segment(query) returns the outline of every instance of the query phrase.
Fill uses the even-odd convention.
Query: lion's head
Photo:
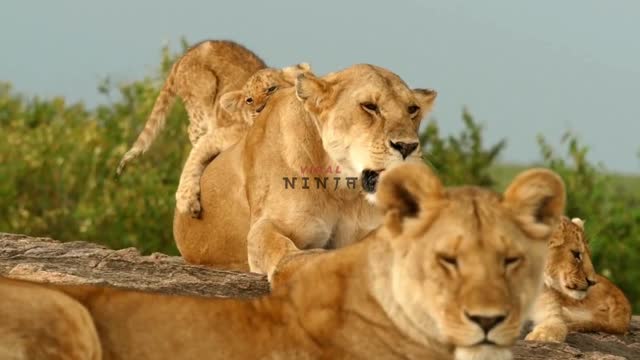
[[[308,63],[301,63],[296,65],[280,69],[272,68],[266,68],[258,71],[247,80],[242,89],[228,92],[221,96],[220,100],[220,104],[223,109],[232,114],[238,112],[240,112],[243,119],[251,126],[255,119],[265,107],[269,98],[280,89],[293,86],[298,75],[313,71]]]
[[[545,270],[545,281],[546,285],[572,298],[579,300],[584,299],[589,288],[596,284],[596,274],[591,259],[591,254],[584,231],[584,221],[578,218],[570,219],[564,216],[562,220],[555,229],[548,243],[549,249],[549,254]]]
[[[385,212],[384,230],[389,243],[391,261],[386,265],[387,282],[379,286],[378,298],[396,324],[416,341],[435,340],[455,353],[457,359],[506,359],[511,357],[509,347],[517,340],[522,325],[543,283],[543,272],[547,250],[547,241],[565,208],[565,190],[561,178],[553,172],[545,169],[533,169],[522,173],[515,178],[503,195],[476,187],[444,188],[441,182],[424,164],[406,164],[397,167],[382,175],[378,192],[378,203]]]
[[[305,109],[313,118],[321,135],[324,148],[333,161],[337,162],[348,176],[361,177],[364,190],[374,194],[379,173],[393,165],[405,161],[421,161],[421,148],[418,136],[418,128],[423,117],[430,112],[437,94],[434,90],[422,89],[411,89],[395,74],[385,69],[373,65],[361,64],[319,78],[309,74],[299,75],[296,84],[296,95],[304,105]]]

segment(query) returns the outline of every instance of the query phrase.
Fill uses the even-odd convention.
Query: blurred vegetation
[[[162,53],[161,67],[159,73],[141,80],[114,86],[106,79],[99,85],[99,90],[108,99],[107,104],[88,111],[82,104],[67,104],[63,98],[44,100],[37,97],[27,98],[12,91],[10,84],[0,83],[0,156],[0,231],[52,237],[57,239],[98,241],[114,248],[134,246],[145,252],[158,251],[177,254],[172,235],[172,220],[175,203],[174,195],[182,165],[190,146],[186,136],[187,115],[178,103],[167,119],[167,127],[150,151],[129,167],[124,175],[116,180],[115,169],[120,159],[141,130],[152,107],[166,74],[176,57],[165,48]]]
[[[182,166],[190,146],[186,135],[187,115],[178,101],[167,119],[167,127],[148,153],[130,165],[120,179],[115,179],[115,169],[120,159],[142,129],[164,79],[177,55],[164,48],[158,72],[137,81],[115,85],[106,79],[97,86],[107,102],[91,110],[80,104],[69,104],[62,98],[42,99],[38,97],[28,98],[14,91],[9,83],[0,83],[0,191],[0,231],[50,237],[62,240],[98,241],[113,248],[135,246],[145,253],[156,251],[177,254],[172,235],[172,220],[175,203],[174,195]],[[597,270],[615,281],[634,302],[635,311],[640,312],[640,177],[611,175],[604,167],[589,162],[587,149],[573,134],[564,134],[559,150],[539,136],[541,159],[536,165],[552,168],[564,177],[568,193],[567,216],[584,218]],[[447,136],[441,134],[437,122],[431,121],[421,133],[421,141],[425,146],[425,158],[448,185],[475,184],[502,190],[523,166],[510,166],[496,162],[507,145],[504,140],[488,145],[483,141],[483,128],[466,109],[462,115],[464,127],[459,133]]]

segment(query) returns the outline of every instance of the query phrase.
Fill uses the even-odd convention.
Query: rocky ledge
[[[37,238],[21,235],[0,233],[0,275],[45,282],[72,284],[97,284],[174,294],[222,297],[250,298],[268,293],[269,287],[265,277],[255,274],[218,270],[207,267],[187,264],[180,258],[157,253],[144,257],[134,248],[115,250],[91,243],[77,241],[64,243],[48,238]],[[631,331],[622,336],[596,333],[572,333],[563,344],[541,343],[519,341],[514,349],[515,359],[537,359],[628,360],[640,360],[640,316],[634,316]]]

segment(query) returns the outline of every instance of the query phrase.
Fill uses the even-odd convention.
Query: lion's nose
[[[588,287],[590,287],[596,284],[596,281],[592,280],[591,280],[588,278],[586,279]]]
[[[405,159],[419,146],[418,142],[409,143],[401,142],[396,142],[390,141],[390,146],[394,149],[398,151],[402,155],[403,159]]]
[[[256,110],[257,113],[259,113],[265,108],[266,104],[267,103],[263,104],[259,107]]]
[[[491,316],[487,316],[471,315],[465,312],[468,319],[475,323],[481,328],[482,328],[485,334],[502,322],[506,319],[506,315]]]

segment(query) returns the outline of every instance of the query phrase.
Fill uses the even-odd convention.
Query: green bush
[[[62,240],[98,241],[113,248],[135,246],[145,253],[156,251],[177,254],[172,235],[172,220],[175,203],[174,195],[183,163],[190,148],[186,133],[187,116],[178,102],[168,117],[166,129],[147,153],[129,166],[121,179],[114,178],[117,164],[143,127],[167,72],[177,56],[164,48],[159,71],[141,80],[115,86],[107,79],[98,85],[108,104],[89,110],[81,104],[69,104],[61,97],[49,99],[28,98],[16,93],[8,83],[0,83],[0,180],[0,231],[50,237]],[[557,152],[545,139],[539,138],[542,159],[539,164],[554,169],[565,179],[568,193],[568,215],[586,219],[586,230],[590,239],[596,268],[621,286],[634,302],[636,312],[640,310],[640,183],[638,178],[613,176],[587,160],[588,149],[580,144],[575,136],[569,134],[563,138],[566,154]],[[448,185],[476,184],[501,190],[523,166],[508,166],[496,163],[506,144],[504,140],[487,146],[483,140],[483,127],[465,110],[462,115],[464,129],[458,134],[443,136],[436,122],[430,122],[420,136],[425,152],[425,159]]]
[[[483,126],[475,122],[471,114],[465,108],[462,117],[465,127],[459,134],[442,138],[436,121],[430,121],[420,135],[420,142],[424,145],[423,149],[425,161],[433,168],[447,185],[458,185],[471,184],[490,187],[496,185],[496,180],[490,175],[490,170],[499,155],[506,145],[506,141],[502,140],[486,149],[482,137]]]
[[[164,48],[161,71],[156,76],[114,87],[106,79],[99,88],[109,99],[118,99],[89,111],[81,104],[68,104],[61,98],[42,100],[38,98],[28,99],[14,93],[9,84],[0,84],[0,125],[4,140],[0,146],[0,230],[39,236],[50,236],[56,239],[98,241],[114,248],[134,246],[145,252],[158,251],[177,254],[172,235],[172,217],[175,204],[174,195],[183,161],[190,146],[186,134],[187,115],[180,105],[175,106],[167,120],[167,127],[150,151],[131,165],[120,179],[115,179],[115,169],[121,157],[133,142],[146,121],[165,76],[175,58]]]

